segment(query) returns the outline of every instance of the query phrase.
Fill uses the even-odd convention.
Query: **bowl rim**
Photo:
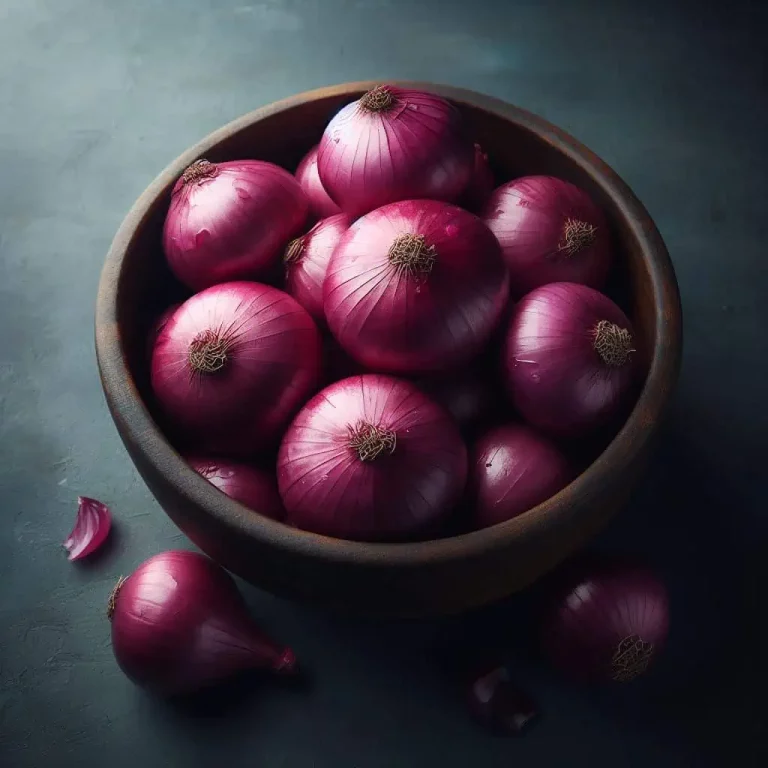
[[[677,378],[682,352],[682,313],[676,277],[666,247],[648,212],[621,178],[605,162],[569,134],[535,114],[491,96],[466,89],[420,81],[385,81],[400,87],[428,90],[454,102],[487,112],[538,136],[588,174],[607,196],[641,248],[650,279],[655,318],[655,343],[646,381],[626,422],[604,451],[577,478],[551,498],[515,518],[490,527],[442,539],[405,543],[372,543],[338,539],[297,529],[253,512],[224,494],[195,472],[163,436],[144,403],[127,366],[117,319],[123,261],[134,235],[163,191],[170,188],[185,168],[216,145],[261,120],[311,102],[347,95],[352,99],[383,81],[351,82],[304,92],[251,111],[209,134],[170,163],[140,195],[121,224],[110,247],[99,281],[95,322],[96,355],[105,396],[124,443],[135,445],[155,472],[171,482],[192,511],[196,508],[245,537],[301,556],[374,567],[414,566],[481,556],[507,547],[511,540],[541,535],[573,515],[574,501],[598,497],[611,475],[620,476],[642,455],[669,400]]]

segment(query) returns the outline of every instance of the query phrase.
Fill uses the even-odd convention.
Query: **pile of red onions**
[[[508,297],[507,275],[496,240],[480,219],[453,205],[439,202],[415,200],[389,204],[357,220],[342,238],[331,259],[324,284],[324,305],[326,320],[336,340],[354,359],[369,369],[404,374],[438,372],[466,363],[480,352],[499,321]]]
[[[164,251],[173,274],[196,294],[148,322],[153,398],[179,450],[215,487],[258,514],[321,534],[357,540],[398,541],[445,534],[444,521],[463,514],[463,527],[486,528],[525,514],[560,491],[575,475],[574,439],[593,441],[626,412],[639,371],[636,333],[621,309],[602,293],[613,258],[609,221],[587,192],[568,181],[538,174],[512,179],[498,176],[508,158],[493,157],[492,136],[473,137],[458,107],[435,94],[384,83],[338,111],[292,173],[263,160],[196,161],[183,174],[172,191],[163,236]]]

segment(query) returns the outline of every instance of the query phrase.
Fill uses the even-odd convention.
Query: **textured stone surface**
[[[4,0],[0,6],[0,666],[0,763],[5,767],[219,765],[280,768],[407,768],[411,766],[722,765],[727,756],[754,766],[765,743],[763,699],[751,694],[765,675],[753,622],[766,581],[768,521],[757,453],[766,435],[766,134],[762,18],[744,2],[686,10],[672,2],[517,2],[278,0],[257,3],[229,0]],[[539,113],[577,136],[618,170],[648,207],[663,233],[678,271],[685,313],[685,358],[677,405],[646,482],[632,505],[602,538],[606,547],[644,552],[670,581],[673,612],[671,645],[654,675],[633,688],[586,693],[563,686],[527,656],[528,598],[460,622],[387,627],[326,618],[246,588],[253,611],[315,671],[309,692],[238,687],[189,708],[173,708],[139,693],[119,672],[113,661],[104,609],[112,582],[154,552],[187,544],[153,501],[125,454],[103,403],[92,346],[92,309],[101,265],[111,237],[134,199],[165,164],[204,134],[254,107],[308,88],[348,80],[390,77],[441,81],[485,91]],[[540,701],[545,719],[516,744],[488,737],[474,727],[434,661],[436,647],[463,633],[510,635],[514,668]],[[76,568],[59,546],[72,526],[78,492],[104,499],[115,509],[116,535],[109,553]]]

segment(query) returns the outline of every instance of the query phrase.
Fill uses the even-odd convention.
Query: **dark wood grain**
[[[501,598],[533,582],[572,552],[586,543],[625,502],[640,474],[677,379],[682,349],[682,320],[677,283],[665,246],[650,216],[624,183],[604,162],[570,136],[535,115],[495,99],[466,90],[423,83],[411,84],[435,91],[457,104],[502,177],[545,172],[571,180],[589,191],[608,213],[616,241],[620,291],[625,297],[649,370],[635,407],[618,435],[595,461],[562,492],[518,518],[489,529],[440,540],[407,544],[366,544],[331,539],[290,528],[249,511],[216,490],[187,466],[163,435],[150,412],[146,382],[145,336],[152,314],[168,300],[168,276],[160,248],[160,233],[172,185],[189,162],[204,156],[213,161],[246,157],[268,159],[292,168],[320,134],[334,110],[363,93],[372,83],[354,83],[305,93],[255,111],[211,134],[168,166],[135,203],[115,237],[102,274],[96,310],[96,350],[105,395],[119,433],[144,480],[169,516],[198,546],[227,567],[257,585],[288,597],[312,601],[334,608],[381,615],[420,615],[458,612]]]

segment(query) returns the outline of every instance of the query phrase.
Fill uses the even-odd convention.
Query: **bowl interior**
[[[468,102],[453,99],[464,115],[473,139],[480,143],[490,157],[498,183],[527,174],[550,174],[570,181],[587,190],[606,212],[615,246],[614,270],[607,291],[632,319],[643,370],[647,371],[655,343],[656,323],[651,276],[637,239],[627,229],[628,224],[615,197],[576,152],[570,154],[555,144],[565,135],[543,122],[534,129],[523,119],[518,121]],[[147,337],[150,326],[163,308],[188,296],[188,291],[173,278],[166,265],[161,246],[162,225],[168,208],[173,181],[169,181],[159,192],[146,214],[139,220],[126,251],[117,288],[117,321],[126,362],[141,396],[152,412],[152,399],[149,391]],[[245,158],[268,160],[293,171],[302,157],[319,139],[326,125],[339,108],[362,94],[362,90],[334,94],[311,100],[303,100],[272,110],[255,122],[245,120],[242,128],[233,132],[223,130],[219,141],[214,133],[204,150],[205,159],[215,162]],[[187,163],[197,158],[193,152],[186,157]]]

